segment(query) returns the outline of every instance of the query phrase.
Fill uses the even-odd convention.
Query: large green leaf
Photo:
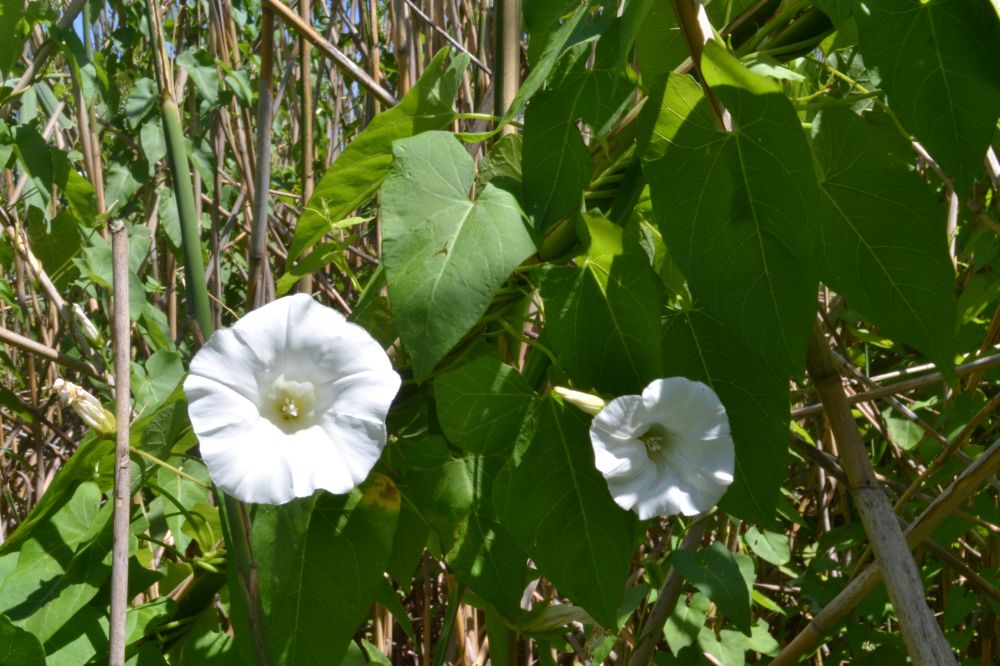
[[[534,391],[516,370],[494,358],[483,357],[436,378],[434,382],[438,418],[447,438],[462,449],[475,453],[498,452],[511,449],[520,429],[528,408],[535,396]]]
[[[427,66],[422,76],[398,104],[376,116],[344,150],[318,183],[297,224],[288,255],[289,262],[297,258],[330,230],[334,224],[348,215],[377,191],[393,160],[392,145],[394,141],[426,131],[444,128],[454,119],[453,103],[468,59],[464,54],[455,58],[446,70],[444,63],[447,49],[439,52]]]
[[[961,198],[967,196],[974,177],[982,175],[984,155],[995,130],[1000,103],[1000,25],[995,8],[985,0],[881,0],[864,3],[862,10],[853,12],[860,34],[860,48],[868,66],[878,68],[889,105],[907,128],[922,142],[946,172],[954,178]]]
[[[772,524],[787,463],[789,396],[787,380],[744,344],[720,321],[704,311],[693,309],[688,311],[672,313],[667,320],[663,336],[665,374],[682,376],[708,384],[716,392],[726,409],[735,446],[736,462],[734,481],[720,502],[720,506],[733,515],[762,524]]]
[[[681,266],[694,296],[782,372],[797,374],[802,372],[806,345],[813,322],[817,285],[813,256],[822,203],[809,148],[794,109],[778,85],[749,71],[712,41],[706,45],[701,69],[714,91],[732,115],[732,132],[719,130],[709,105],[695,81],[671,73],[644,158],[656,220],[674,260]]]
[[[569,114],[584,91],[581,87],[569,92],[542,92],[535,95],[528,107],[525,116],[524,144],[522,157],[523,183],[527,211],[532,217],[535,228],[544,231],[560,219],[580,207],[584,189],[589,181],[592,164],[590,153],[585,145],[575,115]]]
[[[850,306],[881,327],[886,335],[914,345],[945,370],[951,369],[955,347],[955,324],[954,273],[948,253],[945,210],[940,200],[913,169],[911,147],[888,123],[876,124],[845,109],[824,110],[815,126],[813,149],[822,172],[821,185],[829,201],[829,215],[822,226],[820,268],[822,280],[848,300]]]
[[[589,417],[546,396],[537,404],[533,414],[527,419],[514,454],[495,482],[494,491],[497,513],[502,524],[529,554],[538,567],[540,573],[555,584],[561,593],[586,610],[603,627],[616,627],[618,608],[623,599],[633,548],[634,516],[615,504],[600,473],[596,470],[589,438]]]
[[[718,542],[713,542],[708,548],[697,552],[681,550],[676,551],[671,558],[671,564],[679,573],[713,601],[721,612],[741,631],[749,637],[751,630],[750,595],[746,581],[733,554]]]
[[[402,443],[396,451],[402,455],[405,479],[401,484],[401,491],[436,534],[446,561],[462,582],[508,617],[517,613],[527,574],[527,555],[497,522],[492,501],[493,480],[508,458],[512,443],[503,451],[494,451],[490,455],[468,454],[461,458],[453,457],[442,437],[433,436],[419,441]]]
[[[418,381],[427,377],[438,361],[458,342],[481,317],[498,290],[513,270],[536,249],[514,196],[488,184],[474,202],[467,197],[475,177],[474,161],[462,145],[448,132],[429,132],[394,143],[395,162],[382,188],[383,254],[396,328],[412,354],[414,373]]]
[[[640,393],[646,384],[661,375],[660,330],[661,295],[647,256],[639,247],[623,249],[623,230],[596,212],[583,216],[583,232],[589,240],[587,253],[578,267],[556,267],[546,273],[541,285],[546,317],[545,341],[556,353],[565,370],[578,387],[596,390],[614,395]]]
[[[259,507],[254,529],[269,638],[276,664],[322,664],[339,663],[360,624],[367,615],[376,596],[391,549],[399,510],[399,492],[387,477],[375,474],[362,490],[358,489],[347,495],[337,496],[325,492],[278,507]]]

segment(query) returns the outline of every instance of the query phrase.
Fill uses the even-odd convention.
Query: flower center
[[[660,453],[665,447],[669,446],[672,439],[672,433],[660,424],[653,424],[646,432],[638,438],[644,445],[648,454],[651,458]]]
[[[280,429],[290,432],[312,425],[314,409],[316,404],[315,391],[312,382],[300,382],[286,379],[284,375],[280,375],[274,381],[267,395],[269,417]]]

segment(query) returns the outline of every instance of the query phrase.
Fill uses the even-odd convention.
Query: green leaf
[[[132,389],[135,400],[135,409],[139,412],[153,412],[173,393],[183,378],[185,373],[180,354],[174,351],[161,350],[156,352],[145,362],[144,367],[137,363],[133,363],[133,372],[134,376]]]
[[[946,372],[951,372],[956,345],[955,326],[954,271],[949,257],[945,207],[912,167],[912,150],[883,116],[877,125],[870,113],[863,118],[845,109],[829,109],[822,112],[813,138],[814,152],[822,173],[820,181],[830,213],[821,224],[820,270],[823,281],[847,299],[849,306],[880,326],[883,333],[917,347]]]
[[[498,126],[506,124],[520,113],[526,103],[542,88],[562,56],[573,48],[599,38],[610,23],[609,12],[591,14],[590,2],[581,2],[563,24],[550,32],[545,31],[544,46],[530,73],[521,84],[509,108],[505,112]]]
[[[795,111],[776,83],[748,71],[713,41],[705,47],[702,69],[718,97],[732,114],[733,132],[719,130],[698,85],[689,77],[672,74],[667,81],[663,105],[658,111],[644,163],[656,218],[670,253],[687,277],[693,295],[783,374],[801,374],[816,305],[816,281],[813,252],[823,204],[816,181],[811,155]]]
[[[570,114],[583,90],[579,87],[570,93],[542,92],[535,95],[526,111],[522,165],[524,176],[523,184],[527,210],[537,230],[545,231],[558,221],[580,207],[584,189],[589,182],[592,165],[590,152],[585,145],[575,115]]]
[[[146,179],[143,162],[139,160],[126,163],[113,162],[107,166],[105,173],[105,194],[108,210],[120,210],[131,202],[132,197],[142,185]]]
[[[42,214],[35,214],[38,209],[28,208],[28,234],[32,251],[41,262],[46,272],[56,286],[61,289],[66,287],[77,271],[71,260],[80,250],[83,240],[80,230],[80,222],[71,210],[66,208],[61,209],[47,225]]]
[[[3,0],[0,4],[0,35],[5,36],[0,42],[0,78],[6,79],[10,75],[22,52],[25,38],[29,35],[31,27],[24,10],[24,4],[19,0]]]
[[[494,485],[494,500],[501,523],[535,562],[541,574],[550,580],[575,604],[584,608],[603,627],[616,627],[618,609],[623,599],[633,548],[634,515],[619,508],[609,494],[606,483],[595,467],[589,436],[589,418],[574,408],[569,408],[550,398],[542,398],[525,424],[513,456],[501,472]]]
[[[214,59],[204,48],[199,49],[188,49],[176,56],[176,63],[186,70],[195,86],[204,99],[214,106],[218,101],[219,78]]]
[[[762,559],[777,566],[784,565],[791,560],[789,539],[785,534],[766,530],[761,531],[755,526],[750,526],[744,536],[747,545],[754,553]]]
[[[159,93],[156,83],[151,78],[142,78],[135,82],[127,97],[125,111],[129,123],[133,129],[139,127],[143,120],[158,105]]]
[[[682,598],[674,608],[664,627],[664,636],[671,650],[676,654],[682,649],[694,643],[705,623],[711,599],[699,592],[692,595],[687,604]]]
[[[751,635],[750,594],[734,555],[718,542],[713,542],[708,548],[695,552],[681,549],[672,554],[671,565],[687,580],[713,601],[721,612],[741,631],[747,636]]]
[[[527,556],[504,529],[498,524],[493,506],[494,479],[509,457],[513,442],[509,442],[507,448],[489,455],[467,455],[459,459],[452,456],[442,438],[434,436],[422,440],[402,444],[399,450],[405,457],[405,480],[401,486],[403,493],[434,531],[440,542],[445,560],[467,586],[509,618],[517,613],[527,574]]]
[[[338,664],[376,597],[391,549],[399,511],[399,492],[387,477],[374,474],[363,488],[341,497],[321,492],[306,500],[298,500],[280,507],[258,507],[254,527],[268,629],[275,662],[285,664]]]
[[[736,452],[735,478],[719,505],[732,515],[766,525],[773,524],[775,511],[786,470],[789,414],[788,381],[737,338],[721,321],[696,308],[684,312],[672,313],[666,320],[663,341],[665,374],[704,382],[713,388],[726,408]]]
[[[46,662],[44,650],[38,639],[33,634],[14,625],[6,615],[0,615],[0,663],[4,666],[45,666]]]
[[[578,267],[557,267],[545,272],[541,287],[547,321],[544,340],[556,353],[564,368],[579,389],[593,389],[613,395],[638,394],[652,380],[662,376],[662,363],[659,340],[662,297],[647,256],[639,247],[623,248],[623,230],[597,213],[587,213],[583,218],[581,231],[589,240],[587,253]]]
[[[475,181],[476,191],[481,191],[489,183],[514,195],[519,201],[523,201],[522,170],[523,138],[522,134],[507,134],[494,144],[490,151],[480,163],[477,176]]]
[[[438,377],[434,381],[438,419],[447,438],[466,451],[480,453],[509,450],[516,438],[528,409],[535,396],[534,392],[518,372],[495,358],[482,357]]]
[[[32,633],[44,644],[99,592],[110,573],[110,561],[112,504],[101,505],[101,492],[95,482],[85,482],[77,486],[71,498],[52,515],[51,521],[39,527],[21,546],[16,566],[5,579],[0,589],[0,610],[20,626]]]
[[[357,137],[351,142],[317,184],[314,192],[296,226],[295,233],[288,252],[288,260],[293,261],[329,231],[331,224],[342,219],[376,192],[388,172],[393,160],[392,145],[394,141],[426,131],[444,128],[454,120],[453,105],[462,73],[467,63],[467,56],[457,56],[446,70],[443,63],[448,49],[442,49],[427,67],[419,80],[396,106],[377,115]]]
[[[525,225],[517,202],[510,193],[487,185],[474,202],[467,198],[475,176],[474,161],[462,145],[448,132],[429,132],[394,143],[396,159],[382,190],[383,254],[396,328],[413,357],[414,374],[418,381],[427,377],[440,359],[444,357],[481,317],[514,268],[535,251],[534,243]]]
[[[984,0],[882,0],[865,3],[854,14],[859,29],[860,49],[869,67],[878,68],[890,108],[954,180],[961,200],[968,196],[974,177],[982,179],[984,155],[994,133],[1000,106],[1000,26],[994,6]]]
[[[71,501],[81,482],[93,479],[95,475],[94,469],[101,458],[114,449],[114,441],[100,438],[89,431],[81,441],[78,447],[59,470],[41,499],[35,504],[25,520],[0,546],[0,557],[17,552],[29,538],[33,536],[36,530],[52,524],[56,519],[52,518]]]
[[[92,185],[76,171],[65,152],[49,145],[35,127],[28,125],[21,125],[16,128],[15,142],[16,150],[22,164],[30,176],[43,201],[48,204],[51,199],[54,189],[58,189],[80,221],[91,227],[97,224],[97,215],[96,196]]]

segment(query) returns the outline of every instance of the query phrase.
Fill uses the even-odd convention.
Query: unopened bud
[[[603,409],[607,403],[601,398],[592,394],[577,391],[563,387],[553,387],[553,391],[559,395],[565,400],[588,414],[595,415]]]
[[[100,332],[84,311],[79,305],[74,303],[71,308],[74,325],[80,333],[85,338],[92,344],[99,347],[102,343]]]
[[[81,387],[58,377],[53,384],[52,390],[56,391],[63,405],[70,407],[88,426],[104,434],[113,434],[117,428],[116,420],[113,414],[103,406],[97,398]]]

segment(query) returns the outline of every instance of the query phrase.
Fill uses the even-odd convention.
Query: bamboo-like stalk
[[[247,298],[247,310],[264,305],[273,290],[267,283],[269,275],[266,263],[268,224],[269,188],[271,168],[271,118],[272,108],[274,49],[274,14],[265,7],[262,14],[260,47],[261,55],[258,108],[257,113],[257,149],[256,182],[249,256],[249,280]]]
[[[495,28],[496,35],[495,42],[494,71],[496,78],[494,93],[494,112],[498,115],[504,115],[510,107],[517,93],[520,83],[521,0],[498,0],[497,22]],[[501,134],[510,134],[515,132],[515,128],[508,123],[501,130]]]
[[[909,548],[914,548],[927,539],[948,518],[954,515],[958,508],[994,476],[1000,468],[1000,439],[998,439],[972,464],[965,470],[906,529],[906,542]],[[836,628],[881,579],[883,572],[877,564],[870,564],[849,583],[837,596],[812,618],[808,626],[797,635],[772,662],[770,666],[792,666],[826,634]]]
[[[877,480],[844,393],[836,362],[819,326],[813,328],[807,356],[807,368],[821,398],[829,425],[836,439],[842,464],[848,476],[851,492],[879,567],[885,579],[886,588],[896,612],[902,635],[913,663],[919,666],[955,664],[951,649],[926,602],[919,572],[904,538],[892,507]]]
[[[304,210],[314,190],[314,164],[315,156],[314,139],[312,73],[312,46],[308,39],[300,35],[299,39],[300,59],[300,68],[299,77],[300,81],[301,131],[301,163],[302,185],[301,207]],[[299,6],[301,19],[308,24],[311,22],[311,0],[300,0]],[[300,279],[298,289],[303,293],[311,293],[313,288],[313,278],[311,273]]]
[[[130,346],[128,240],[127,230],[119,219],[109,224],[112,240],[113,295],[114,316],[112,329],[115,372],[116,406],[115,417],[117,422],[114,485],[114,502],[111,589],[109,628],[109,666],[123,666],[125,661],[125,629],[128,600],[128,568],[131,491],[131,473],[129,451],[130,393]]]
[[[278,0],[263,0],[263,5],[271,10],[300,35],[311,41],[313,45],[323,52],[334,61],[337,66],[352,77],[358,84],[376,96],[380,101],[388,106],[396,105],[396,99],[365,72],[352,60],[308,25],[286,5]]]

